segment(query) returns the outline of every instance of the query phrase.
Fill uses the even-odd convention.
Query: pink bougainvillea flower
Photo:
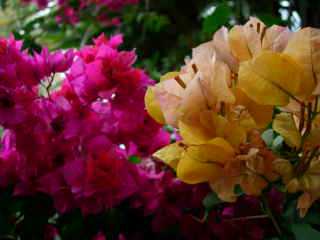
[[[3,138],[3,145],[0,151],[0,185],[4,187],[10,184],[14,186],[14,194],[22,196],[35,194],[39,192],[45,193],[53,198],[56,209],[60,212],[70,211],[74,208],[80,208],[84,214],[94,214],[113,207],[140,191],[141,184],[148,176],[143,173],[138,166],[130,163],[129,158],[133,156],[142,159],[149,156],[152,152],[169,143],[169,134],[148,116],[144,104],[144,96],[147,86],[154,83],[142,70],[132,67],[137,55],[132,51],[118,51],[118,47],[122,42],[122,35],[117,35],[111,38],[102,35],[94,41],[94,45],[87,46],[77,52],[71,51],[50,53],[45,48],[38,54],[30,55],[21,50],[21,43],[12,38],[0,40],[0,124],[6,129]],[[56,73],[64,73],[61,86],[53,90],[46,86],[46,94],[41,94],[40,90],[44,82],[51,82]]]

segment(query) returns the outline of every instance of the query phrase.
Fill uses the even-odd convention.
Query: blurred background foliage
[[[90,42],[92,38],[97,36],[102,32],[110,35],[120,32],[124,34],[125,40],[124,49],[136,49],[139,57],[137,64],[147,70],[153,78],[158,79],[161,74],[170,70],[178,69],[183,62],[184,57],[190,53],[190,49],[202,42],[209,40],[214,32],[223,25],[232,26],[239,23],[243,23],[251,16],[257,16],[268,25],[278,24],[288,25],[293,31],[303,26],[309,26],[320,27],[320,0],[314,0],[202,0],[141,0],[140,4],[127,6],[121,13],[122,24],[117,27],[106,26],[97,20],[94,9],[87,8],[82,12],[80,21],[74,25],[56,22],[57,8],[57,1],[51,1],[47,8],[39,10],[34,4],[21,4],[20,0],[0,0],[0,35],[7,36],[12,33],[19,39],[25,39],[25,47],[39,50],[41,46],[47,46],[50,50],[69,48],[78,48]]]

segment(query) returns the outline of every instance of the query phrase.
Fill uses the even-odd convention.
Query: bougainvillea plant
[[[155,85],[143,70],[133,67],[136,57],[135,51],[119,51],[118,46],[123,42],[120,35],[108,38],[103,35],[94,40],[92,45],[76,50],[50,52],[44,48],[39,52],[29,52],[22,48],[23,43],[12,38],[0,40],[0,125],[2,134],[0,152],[0,239],[82,239],[95,240],[114,239],[118,240],[167,239],[223,239],[319,239],[320,214],[318,200],[319,178],[318,165],[319,149],[318,104],[319,86],[317,78],[319,72],[317,64],[319,30],[308,28],[292,33],[286,27],[275,26],[268,28],[258,19],[253,18],[243,26],[236,26],[229,31],[225,27],[217,31],[212,40],[197,47],[180,72],[169,72]]]
[[[160,123],[169,124],[176,128],[181,136],[181,140],[165,147],[154,154],[155,157],[162,160],[176,171],[177,177],[184,182],[190,184],[207,183],[220,199],[226,202],[236,202],[240,192],[248,196],[255,196],[261,198],[261,204],[265,204],[265,195],[274,187],[285,193],[287,199],[294,199],[302,222],[308,211],[319,198],[320,182],[320,153],[319,146],[320,140],[319,115],[319,76],[320,30],[312,28],[304,28],[296,32],[291,32],[288,28],[279,26],[266,27],[259,19],[251,18],[244,26],[237,25],[229,31],[223,27],[215,33],[212,40],[193,49],[192,57],[186,59],[186,63],[179,72],[171,72],[163,76],[156,86],[149,87],[145,99],[147,108],[151,116]],[[305,223],[302,228],[290,226],[291,222],[287,222],[285,228],[296,233],[305,231],[319,238],[319,233]],[[265,210],[280,235],[284,232],[271,211]]]
[[[0,237],[6,239],[120,239],[195,239],[200,236],[204,239],[232,239],[238,236],[251,239],[261,239],[266,236],[274,236],[276,232],[270,220],[259,216],[263,214],[258,197],[242,196],[234,203],[219,203],[206,184],[188,185],[176,178],[174,173],[161,163],[150,158],[151,154],[169,143],[170,134],[166,131],[147,114],[144,103],[146,88],[154,83],[143,71],[132,66],[137,57],[133,51],[121,51],[117,49],[123,40],[120,34],[109,39],[102,35],[94,40],[94,44],[78,50],[58,51],[51,53],[45,48],[39,53],[35,52],[31,54],[22,49],[23,42],[10,38],[0,40],[0,123],[3,129],[0,152]],[[271,210],[276,213],[282,212],[283,204],[283,194],[274,189],[265,196]],[[181,139],[174,131],[175,139]],[[250,207],[249,211],[242,210]]]

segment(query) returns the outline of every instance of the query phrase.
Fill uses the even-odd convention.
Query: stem
[[[306,133],[309,134],[311,130],[312,124],[312,104],[310,101],[308,104],[308,115],[307,126]]]
[[[305,153],[305,155],[300,161],[296,168],[295,172],[297,176],[302,176],[309,167],[313,159],[318,153],[319,147],[316,147],[310,152]]]
[[[262,201],[264,208],[266,212],[266,213],[271,220],[275,229],[280,237],[282,234],[281,228],[280,227],[276,220],[276,219],[273,214],[272,211],[269,206],[268,201],[264,193],[262,196]]]
[[[49,80],[47,87],[46,85],[46,91],[49,99],[50,97],[51,99],[50,93],[50,89],[52,86],[54,80],[55,74],[53,74]]]
[[[301,110],[300,115],[301,113],[301,119],[299,125],[299,132],[301,133],[303,130],[304,125],[305,121],[305,105],[303,102],[301,105]]]
[[[318,113],[318,106],[319,100],[317,95],[316,97],[314,106],[312,119],[314,120],[316,117]]]
[[[12,235],[2,235],[1,237],[0,235],[0,239],[10,239],[15,240],[16,238]]]
[[[145,0],[145,10],[148,11],[149,11],[150,7],[150,1],[149,0]]]
[[[316,113],[318,109],[318,96],[316,96],[314,107],[314,111],[313,109],[314,113]]]
[[[302,137],[302,142],[304,142],[305,138],[309,135],[312,127],[313,113],[312,108],[312,104],[313,103],[309,102],[307,108],[307,116],[308,114],[307,118],[306,129]]]
[[[91,31],[92,25],[89,25],[84,34],[81,40],[80,44],[80,48],[81,48],[86,45],[91,35]]]
[[[245,217],[241,217],[224,220],[227,221],[235,221],[248,220],[261,219],[265,218],[269,218],[270,217],[266,214],[262,214],[264,215],[249,216]]]

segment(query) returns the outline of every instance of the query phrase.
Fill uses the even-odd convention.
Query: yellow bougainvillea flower
[[[273,106],[258,103],[248,97],[245,91],[238,87],[239,62],[250,59],[265,49],[283,50],[289,37],[286,29],[278,27],[267,29],[264,24],[254,17],[243,27],[237,27],[229,32],[226,28],[222,28],[216,32],[212,40],[193,49],[191,59],[186,60],[186,65],[178,72],[169,73],[163,76],[159,83],[149,89],[145,98],[147,110],[153,118],[159,122],[164,122],[177,128],[182,138],[180,142],[174,143],[160,150],[154,155],[176,170],[178,178],[187,183],[193,184],[207,181],[215,192],[225,201],[234,201],[236,197],[234,191],[235,185],[240,185],[247,194],[257,195],[277,176],[273,171],[273,156],[266,148],[260,137],[252,138],[257,129],[262,129],[272,120]],[[262,141],[255,141],[251,139],[259,139]]]

